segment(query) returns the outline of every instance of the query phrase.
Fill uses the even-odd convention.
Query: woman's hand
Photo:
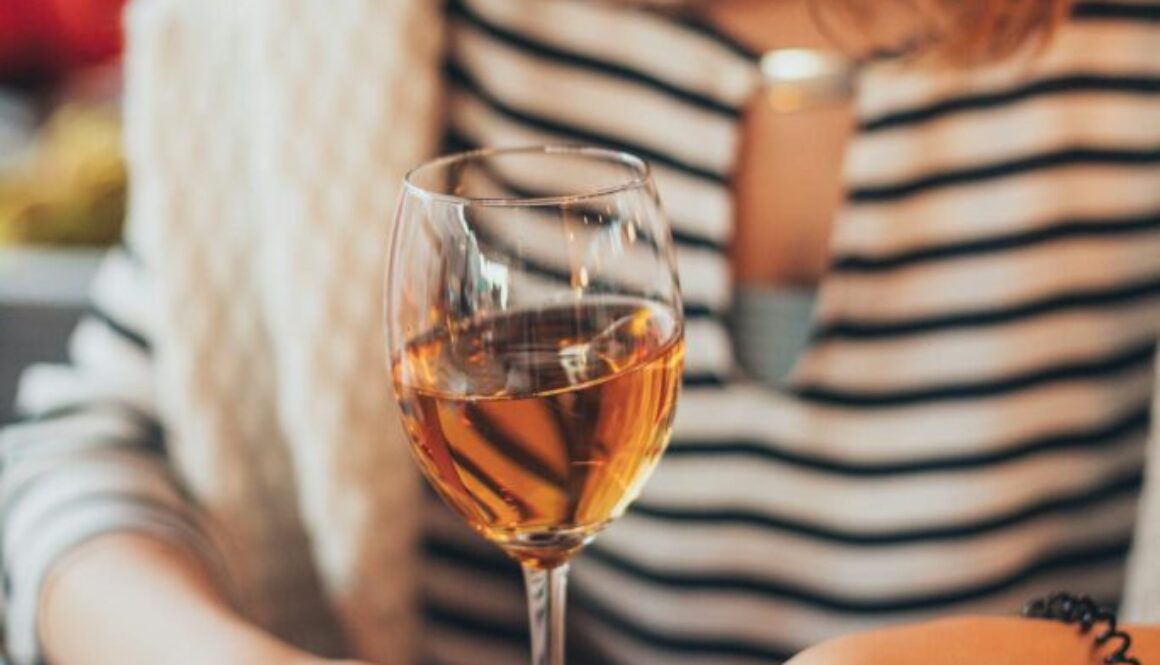
[[[805,650],[786,665],[976,665],[983,662],[989,665],[1094,665],[1101,662],[1106,652],[1095,647],[1093,633],[1083,634],[1074,626],[1052,621],[1005,617],[983,617],[967,616],[878,630],[835,639]],[[1133,639],[1132,654],[1145,663],[1160,659],[1160,627],[1132,626],[1127,628]]]

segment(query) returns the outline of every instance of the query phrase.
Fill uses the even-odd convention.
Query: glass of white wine
[[[632,155],[598,148],[552,146],[474,151],[441,158],[414,169],[405,180],[392,239],[387,280],[387,328],[392,377],[413,451],[423,473],[447,503],[479,533],[522,564],[527,581],[534,665],[564,665],[564,594],[569,560],[636,497],[667,445],[680,386],[684,353],[682,309],[671,234],[646,163]]]

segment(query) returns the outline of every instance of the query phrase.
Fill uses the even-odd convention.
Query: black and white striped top
[[[914,71],[896,62],[870,62],[861,76],[857,132],[846,159],[847,204],[836,224],[832,265],[821,285],[811,339],[785,389],[777,392],[737,378],[724,321],[730,297],[726,254],[732,215],[729,183],[739,142],[741,108],[755,91],[757,54],[703,25],[610,5],[559,0],[463,0],[452,4],[449,134],[454,147],[580,141],[624,148],[650,160],[675,231],[689,320],[686,387],[671,448],[640,500],[581,556],[573,571],[570,643],[597,663],[714,665],[777,662],[807,644],[851,630],[949,612],[1012,612],[1031,594],[1066,584],[1111,599],[1118,597],[1135,518],[1160,326],[1160,3],[1085,3],[1042,58],[969,74]],[[511,566],[433,503],[426,542],[430,572],[425,578],[428,663],[519,662],[527,645],[521,585]]]
[[[448,142],[454,147],[577,141],[619,147],[649,159],[675,230],[688,322],[688,369],[673,445],[640,500],[576,562],[569,592],[573,663],[723,665],[778,662],[803,646],[843,632],[952,612],[1010,612],[1032,594],[1063,585],[1115,600],[1134,526],[1160,327],[1160,2],[1083,2],[1048,51],[1036,59],[965,73],[917,71],[893,61],[872,61],[861,74],[858,129],[846,157],[847,204],[835,226],[832,265],[821,283],[811,337],[784,389],[773,390],[739,378],[724,323],[731,292],[726,254],[732,220],[730,189],[743,106],[758,86],[756,54],[702,24],[636,9],[580,0],[458,0],[450,3]],[[8,637],[33,635],[36,582],[67,542],[128,522],[197,542],[181,499],[167,481],[148,363],[151,342],[138,325],[149,275],[126,252],[117,251],[95,287],[95,307],[73,339],[74,368],[44,369],[27,381],[20,406],[37,417],[5,431],[0,523]],[[480,665],[521,662],[526,654],[526,613],[516,568],[433,500],[429,504],[423,548],[424,665]],[[93,375],[120,377],[115,385],[90,381]]]

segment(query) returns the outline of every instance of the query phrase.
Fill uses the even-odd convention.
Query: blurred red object
[[[118,55],[121,49],[121,14],[126,0],[0,0],[0,79],[56,78],[78,68],[102,62]]]

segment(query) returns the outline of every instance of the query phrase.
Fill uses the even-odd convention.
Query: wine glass
[[[667,445],[681,381],[684,351],[682,310],[671,235],[646,163],[630,154],[595,147],[541,147],[477,150],[437,159],[409,172],[402,189],[387,274],[387,328],[392,377],[414,455],[424,475],[446,502],[478,532],[522,564],[527,585],[534,665],[563,665],[564,597],[569,560],[636,497]]]

